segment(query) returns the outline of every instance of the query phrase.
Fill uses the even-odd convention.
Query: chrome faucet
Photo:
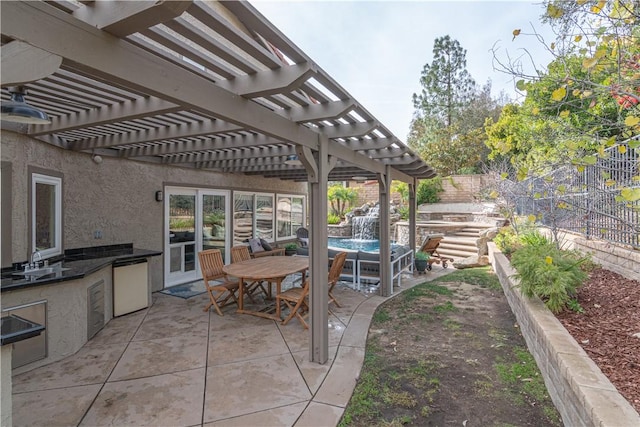
[[[42,256],[38,249],[31,253],[31,258],[29,266],[32,269],[37,269],[38,267],[38,265],[35,260],[36,255],[39,257],[38,261],[42,261]]]

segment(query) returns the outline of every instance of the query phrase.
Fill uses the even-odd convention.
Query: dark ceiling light
[[[302,163],[298,157],[297,155],[289,155],[285,161],[284,163],[288,165],[300,166]]]
[[[28,124],[50,124],[51,122],[46,113],[26,103],[23,96],[26,94],[26,88],[22,86],[12,87],[8,89],[11,94],[11,101],[7,102],[2,102],[1,109],[0,119],[4,121]]]

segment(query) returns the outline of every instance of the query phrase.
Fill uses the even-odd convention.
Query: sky
[[[502,91],[514,98],[516,94],[512,77],[494,70],[492,47],[498,51],[497,55],[502,61],[521,56],[525,49],[531,53],[537,67],[543,67],[553,59],[541,43],[524,33],[532,34],[534,30],[543,36],[547,45],[553,40],[551,31],[541,23],[539,18],[544,10],[540,3],[525,1],[376,1],[336,0],[332,1],[308,0],[250,0],[251,4],[299,47],[380,122],[402,141],[406,141],[413,112],[412,94],[421,91],[419,80],[424,65],[432,61],[433,42],[436,38],[447,35],[458,41],[467,52],[467,69],[478,85],[483,85],[490,78],[494,98]],[[522,33],[514,41],[513,34],[514,29],[521,29]],[[529,71],[534,68],[526,61],[525,65]]]

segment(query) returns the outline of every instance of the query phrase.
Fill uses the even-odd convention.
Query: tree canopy
[[[425,161],[441,175],[449,175],[466,171],[478,171],[489,151],[485,145],[486,135],[483,130],[485,119],[490,116],[497,119],[500,109],[499,103],[491,98],[491,82],[479,88],[466,69],[466,50],[448,35],[435,39],[433,50],[433,61],[424,66],[420,77],[421,93],[412,95],[415,111],[408,142],[410,147],[417,151]]]

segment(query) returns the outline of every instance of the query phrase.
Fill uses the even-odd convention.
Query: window
[[[62,178],[55,177],[34,173],[32,177],[31,200],[31,218],[32,222],[31,227],[32,234],[31,241],[31,247],[33,251],[38,250],[44,259],[45,258],[62,254]]]
[[[304,207],[305,198],[302,196],[278,195],[277,200],[277,238],[280,239],[291,238],[295,237],[296,230],[303,226],[303,222],[305,215]]]
[[[236,192],[234,195],[234,245],[245,243],[250,238],[262,238],[268,241],[274,241],[274,225],[273,212],[274,196],[271,194],[263,194]]]

